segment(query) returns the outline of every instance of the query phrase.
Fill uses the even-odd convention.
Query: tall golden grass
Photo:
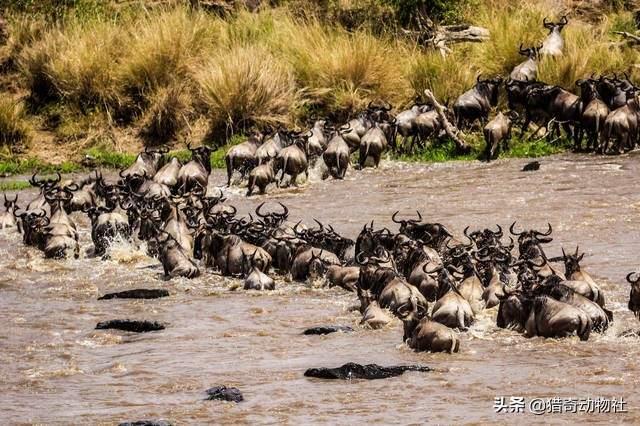
[[[350,32],[331,22],[321,22],[310,13],[294,13],[288,8],[265,9],[256,13],[242,12],[223,18],[180,4],[116,17],[83,19],[71,17],[44,28],[22,17],[11,24],[18,30],[5,54],[18,65],[20,78],[35,104],[52,102],[81,113],[103,111],[105,124],[122,123],[140,126],[156,142],[170,140],[183,131],[190,119],[206,117],[213,132],[231,133],[245,130],[254,125],[292,124],[315,113],[344,117],[363,107],[370,101],[385,100],[399,108],[408,105],[416,95],[429,87],[442,99],[453,99],[471,86],[478,74],[506,76],[522,58],[517,51],[519,44],[538,45],[547,34],[541,23],[544,16],[555,18],[560,14],[552,0],[512,2],[479,0],[476,7],[469,10],[465,21],[489,28],[492,37],[485,43],[453,45],[453,52],[445,57],[434,51],[417,46],[409,39],[362,26]],[[575,80],[596,73],[633,71],[637,55],[633,49],[612,46],[612,29],[626,26],[630,18],[623,12],[593,24],[573,19],[565,29],[566,52],[562,58],[542,60],[538,77],[547,82],[572,88]]]
[[[19,144],[23,145],[29,141],[32,133],[30,124],[27,120],[24,107],[21,103],[6,99],[0,99],[0,149],[3,151],[7,149],[12,150]]]

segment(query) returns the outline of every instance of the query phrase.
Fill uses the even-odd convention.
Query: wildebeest
[[[522,81],[535,81],[537,78],[537,65],[538,53],[542,46],[534,47],[523,49],[522,44],[520,44],[519,50],[519,54],[528,58],[526,60],[514,67],[514,68],[510,74],[510,79]]]
[[[188,148],[192,154],[192,159],[187,163],[181,167],[178,173],[178,193],[183,194],[196,190],[207,188],[208,180],[211,170],[210,156],[212,151],[210,147],[204,146],[193,148],[188,144]]]
[[[264,135],[257,133],[251,135],[247,141],[231,147],[225,156],[225,160],[227,175],[227,186],[231,185],[231,179],[234,171],[239,171],[242,178],[245,178],[251,169],[252,170],[258,163],[256,152],[262,143],[264,138]]]
[[[281,170],[280,185],[282,184],[286,174],[291,176],[289,184],[297,185],[297,177],[303,172],[308,180],[308,163],[306,149],[307,151],[307,136],[296,135],[294,143],[280,150],[275,160],[276,162],[276,174]]]
[[[408,109],[398,113],[395,118],[396,132],[402,136],[402,141],[400,145],[403,149],[407,150],[407,146],[406,146],[408,138],[411,138],[410,148],[414,146],[416,142],[416,139],[420,137],[419,130],[416,120],[418,116],[430,110],[428,105],[421,103],[417,99],[415,103]]]
[[[609,113],[605,120],[599,146],[599,153],[612,153],[611,149],[615,152],[620,153],[633,149],[638,141],[638,137],[640,108],[637,95],[633,94],[632,99],[628,100],[625,105],[614,110]]]
[[[482,79],[478,74],[475,86],[458,97],[453,106],[454,114],[456,118],[456,126],[460,129],[467,124],[472,125],[477,119],[483,123],[487,120],[491,107],[496,106],[498,102],[499,88],[502,81],[502,77],[497,77],[490,79]]]
[[[18,195],[17,193],[13,199],[7,198],[6,194],[3,194],[5,211],[0,213],[0,230],[15,228],[16,231],[21,232],[21,222],[17,221],[14,213],[18,208],[17,203],[18,199]]]
[[[486,144],[485,153],[485,157],[486,161],[490,161],[496,157],[501,143],[503,144],[503,151],[508,151],[508,142],[511,137],[511,130],[515,119],[517,119],[517,113],[510,111],[506,114],[500,112],[484,127],[483,132]]]
[[[327,167],[330,175],[335,179],[344,179],[350,160],[350,151],[349,146],[342,135],[342,131],[349,128],[341,128],[337,131],[333,132],[333,136],[331,137],[326,150],[325,151],[322,156],[323,160]]]
[[[629,300],[628,305],[628,309],[633,312],[636,317],[640,319],[640,274],[632,272],[627,275],[626,279],[631,286]]]
[[[260,165],[252,169],[249,173],[247,191],[246,196],[251,196],[256,186],[258,188],[260,194],[265,194],[267,186],[272,183],[277,183],[276,179],[277,165],[275,159],[272,159],[267,162]]]
[[[581,79],[576,81],[576,86],[580,87],[581,91],[582,108],[581,122],[582,132],[587,132],[587,148],[591,150],[595,150],[602,130],[603,130],[605,121],[610,111],[606,104],[602,99],[596,87],[598,81],[591,79]],[[576,141],[576,150],[582,150],[581,142],[582,134]]]
[[[538,52],[542,55],[559,56],[563,55],[564,47],[564,41],[561,32],[568,21],[566,16],[562,16],[559,22],[547,22],[546,16],[543,20],[543,26],[549,30],[549,33],[543,42],[543,46]]]

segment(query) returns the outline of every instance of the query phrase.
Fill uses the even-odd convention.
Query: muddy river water
[[[547,253],[558,256],[561,246],[574,250],[577,242],[586,253],[582,266],[596,277],[606,293],[608,308],[614,311],[615,321],[606,334],[593,334],[589,340],[528,338],[495,326],[496,309],[484,312],[468,332],[462,334],[461,352],[455,355],[415,353],[402,344],[401,323],[376,332],[358,327],[360,315],[351,311],[358,301],[355,295],[310,284],[279,282],[276,292],[247,292],[236,288],[239,281],[208,273],[197,279],[163,280],[156,261],[129,246],[114,247],[110,261],[82,257],[65,261],[45,260],[38,250],[23,247],[18,234],[0,235],[0,419],[2,423],[107,424],[144,419],[165,419],[176,424],[287,424],[440,423],[640,423],[640,338],[616,337],[623,330],[640,328],[640,324],[626,308],[629,291],[624,275],[640,268],[640,155],[617,157],[561,156],[543,159],[540,172],[521,173],[525,160],[420,165],[385,162],[381,169],[350,173],[345,181],[316,181],[300,189],[280,190],[268,198],[288,205],[291,218],[319,219],[334,226],[337,231],[354,238],[367,220],[392,227],[391,214],[397,209],[407,214],[419,208],[426,220],[442,222],[459,235],[467,224],[475,228],[509,224],[517,219],[521,227],[546,229],[547,221],[554,226],[554,240]],[[537,416],[530,414],[496,414],[493,407],[495,396],[555,398],[625,397],[627,414],[560,414]],[[349,361],[384,365],[418,363],[436,368],[432,373],[409,373],[387,380],[338,382],[304,378],[307,367],[338,366]],[[94,329],[97,322],[120,318],[157,320],[169,324],[164,331],[140,334]],[[172,296],[155,300],[96,300],[103,293],[141,287],[164,287]],[[244,392],[245,402],[239,404],[204,401],[206,388],[222,384],[236,386]],[[356,332],[316,336],[300,335],[306,327],[329,324],[351,325]],[[255,208],[262,198],[247,199],[236,189],[228,197],[242,214]],[[73,214],[80,224],[82,253],[91,246],[87,219]],[[225,182],[218,171],[211,178],[212,185]]]

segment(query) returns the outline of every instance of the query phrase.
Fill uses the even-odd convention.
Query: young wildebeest
[[[480,120],[482,123],[486,122],[491,108],[498,104],[499,87],[502,82],[502,78],[498,77],[482,80],[478,74],[475,86],[458,97],[453,106],[454,114],[456,118],[456,126],[460,129],[466,124],[472,125],[476,120]]]
[[[248,183],[248,190],[245,196],[251,196],[255,187],[258,187],[260,194],[265,194],[266,188],[268,185],[275,182],[277,185],[276,176],[276,163],[275,159],[270,159],[269,161],[253,168],[249,174]]]
[[[538,52],[542,47],[542,45],[525,49],[522,48],[522,44],[520,44],[519,50],[519,54],[527,57],[526,60],[514,67],[514,68],[510,74],[510,79],[522,81],[535,81],[537,77],[537,66]]]
[[[543,20],[543,26],[549,30],[549,34],[543,42],[543,45],[539,52],[541,55],[560,56],[563,54],[564,44],[563,38],[561,32],[568,21],[564,15],[558,23],[548,22],[546,16]]]
[[[502,142],[504,151],[508,151],[508,142],[511,137],[511,130],[515,119],[517,119],[517,113],[514,111],[510,111],[506,114],[500,112],[484,127],[483,132],[486,144],[485,155],[486,161],[490,161],[496,157],[498,152],[500,143]]]
[[[241,178],[245,178],[247,174],[251,170],[257,165],[257,159],[256,152],[262,143],[264,136],[258,133],[250,136],[247,141],[234,146],[229,150],[225,156],[225,160],[227,172],[227,185],[230,186],[232,176],[234,171],[239,171],[241,174]]]

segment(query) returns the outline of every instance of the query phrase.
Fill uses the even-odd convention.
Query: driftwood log
[[[482,42],[488,40],[490,36],[489,30],[482,27],[467,25],[453,25],[449,26],[443,26],[427,32],[404,30],[405,34],[416,36],[423,43],[438,49],[443,56],[452,51],[447,45],[449,44],[465,42]]]
[[[463,153],[470,153],[470,146],[463,140],[459,137],[460,131],[449,121],[444,112],[444,106],[438,102],[433,93],[428,88],[424,92],[425,98],[428,103],[432,104],[440,119],[443,125],[443,128],[448,137],[452,139],[456,145],[458,152]]]

